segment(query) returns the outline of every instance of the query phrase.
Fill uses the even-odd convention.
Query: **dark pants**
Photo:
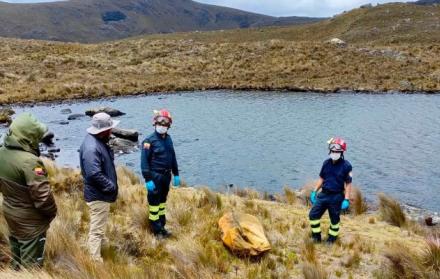
[[[149,215],[149,219],[153,233],[157,234],[162,231],[166,224],[166,204],[167,198],[169,191],[171,179],[171,173],[164,174],[157,174],[153,180],[155,184],[156,188],[154,191],[148,191]]]
[[[341,206],[344,199],[344,193],[324,193],[320,192],[317,197],[316,202],[313,206],[309,214],[310,224],[311,225],[313,238],[320,240],[321,231],[320,224],[320,220],[326,210],[328,210],[331,223],[329,230],[329,239],[336,239],[339,234],[340,216],[341,210]]]
[[[22,265],[25,268],[40,268],[43,266],[44,258],[44,250],[46,239],[45,233],[36,238],[28,240],[19,240],[12,236],[9,237],[9,239],[12,255],[12,268],[18,271]]]

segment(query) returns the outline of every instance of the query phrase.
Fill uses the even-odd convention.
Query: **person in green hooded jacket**
[[[4,143],[0,150],[0,191],[3,195],[3,211],[10,233],[9,240],[12,253],[12,265],[14,269],[18,269],[22,266],[26,268],[41,267],[44,259],[44,249],[46,237],[46,232],[57,213],[57,207],[50,186],[45,167],[39,156],[39,143],[47,131],[47,127],[29,113],[23,113],[13,121],[4,139]]]

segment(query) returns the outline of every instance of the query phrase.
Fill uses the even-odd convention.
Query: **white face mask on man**
[[[341,153],[339,153],[331,152],[330,155],[329,155],[332,160],[335,161],[339,160],[341,157]]]
[[[156,125],[156,129],[155,127],[157,133],[162,134],[163,134],[167,133],[168,129],[168,127],[159,125]]]

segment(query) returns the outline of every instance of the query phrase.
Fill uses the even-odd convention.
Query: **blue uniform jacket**
[[[113,152],[108,145],[93,135],[87,134],[80,148],[80,166],[84,181],[84,197],[86,202],[99,201],[112,202],[116,201],[118,191],[117,176],[114,163],[114,156]]]
[[[173,144],[171,137],[167,133],[165,137],[155,132],[149,136],[142,142],[141,161],[141,170],[145,181],[157,180],[159,178],[158,175],[162,175],[167,173],[172,172],[174,176],[178,176],[179,174],[177,161]]]
[[[348,161],[341,158],[335,163],[332,162],[332,159],[327,159],[323,164],[320,174],[320,176],[324,181],[322,189],[323,189],[323,192],[334,193],[343,193],[345,189],[345,183],[352,183],[352,166]]]

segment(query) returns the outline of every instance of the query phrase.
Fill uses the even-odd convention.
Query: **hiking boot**
[[[312,239],[314,243],[321,243],[322,239],[321,241],[321,234],[319,233],[312,233]]]
[[[164,228],[162,228],[159,234],[161,234],[164,238],[168,238],[172,236],[172,233],[167,230]]]
[[[330,235],[330,237],[329,235],[326,241],[326,243],[331,245],[335,243],[337,241],[337,237],[333,236]]]

